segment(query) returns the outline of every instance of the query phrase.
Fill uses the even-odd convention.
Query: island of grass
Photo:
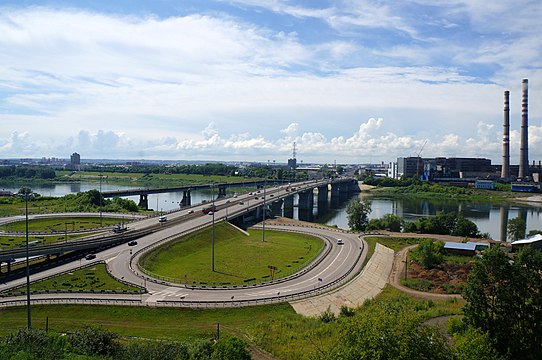
[[[72,216],[68,217],[53,217],[29,219],[28,224],[28,228],[29,232],[54,232],[77,231],[81,231],[98,228],[105,226],[109,226],[120,223],[123,219],[116,217],[104,217],[100,220],[99,216],[91,217],[83,217]],[[26,232],[26,224],[25,220],[21,220],[5,224],[1,228],[6,232]]]
[[[31,294],[42,293],[88,292],[103,293],[140,293],[144,288],[123,283],[112,277],[107,271],[104,263],[94,264],[66,273],[43,280],[31,283]],[[0,293],[0,297],[26,294],[26,284],[24,286]]]
[[[154,277],[163,278],[169,281],[200,286],[236,286],[269,281],[290,275],[309,265],[323,249],[325,245],[321,238],[305,234],[265,230],[265,241],[262,241],[262,230],[248,230],[249,236],[226,222],[215,225],[215,272],[211,268],[212,249],[211,234],[211,228],[206,228],[168,243],[147,254],[140,259],[139,266],[145,272]]]

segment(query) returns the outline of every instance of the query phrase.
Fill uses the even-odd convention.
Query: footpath
[[[329,309],[334,314],[339,314],[342,305],[354,308],[362,304],[365,300],[374,298],[385,287],[392,269],[394,258],[394,251],[384,246],[377,243],[375,249],[374,253],[360,274],[347,284],[332,292],[302,300],[290,302],[296,312],[305,316],[317,316]]]

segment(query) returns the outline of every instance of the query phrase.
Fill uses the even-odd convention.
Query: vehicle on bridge
[[[161,222],[166,222],[167,220],[167,216],[160,216],[158,221]]]
[[[120,224],[118,224],[113,228],[113,232],[116,233],[122,233],[128,230],[129,229],[125,226]]]
[[[216,206],[209,206],[211,207],[207,207],[203,209],[202,208],[202,213],[207,214],[211,212],[216,212]]]

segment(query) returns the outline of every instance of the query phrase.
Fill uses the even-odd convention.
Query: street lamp
[[[262,242],[266,241],[265,240],[265,213],[266,189],[266,180],[265,178],[264,185],[263,199],[262,218],[263,218],[262,225]]]
[[[214,192],[213,187],[214,189],[214,183],[210,185],[212,192],[211,190],[212,200],[212,205],[211,209],[212,213],[212,272],[216,271],[215,270],[215,258],[214,254],[215,248],[214,250],[215,244],[215,233],[214,229],[215,215],[215,207],[214,196]]]
[[[103,225],[102,216],[102,173],[100,170],[100,177],[99,175],[100,180],[99,193],[100,199],[99,197],[100,205],[100,227],[104,226]]]
[[[24,188],[23,190],[25,198],[25,217],[26,239],[25,253],[26,257],[26,281],[27,315],[27,325],[28,329],[31,329],[31,321],[30,298],[30,281],[29,258],[29,241],[28,218],[28,197],[30,192],[30,188]]]

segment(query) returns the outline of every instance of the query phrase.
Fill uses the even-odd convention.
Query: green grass
[[[429,280],[425,279],[413,279],[409,278],[405,279],[403,277],[400,281],[402,285],[407,287],[418,291],[427,292],[433,288],[434,287],[432,283]]]
[[[31,310],[33,327],[44,329],[46,318],[49,318],[49,331],[62,332],[83,328],[88,325],[101,326],[122,336],[183,341],[189,341],[197,339],[209,339],[216,331],[217,324],[220,324],[221,336],[242,336],[247,334],[247,330],[255,324],[269,322],[276,318],[299,317],[288,303],[240,308],[201,310],[165,308],[133,307],[84,305],[40,305],[32,306]],[[19,328],[26,328],[26,307],[21,307],[0,309],[0,336],[4,336]]]
[[[461,255],[444,255],[444,262],[450,264],[466,264],[475,261],[475,257],[471,256]]]
[[[26,244],[26,236],[0,236],[0,249],[7,250],[21,247]],[[29,243],[37,242],[36,245],[41,245],[67,241],[64,235],[56,234],[58,235],[47,235],[33,236],[29,235]],[[73,239],[94,235],[91,233],[86,233],[84,234],[68,234],[67,239],[68,241]]]
[[[29,219],[28,224],[29,232],[53,232],[78,231],[96,228],[100,227],[100,217],[52,217],[50,218]],[[26,232],[26,224],[24,220],[6,224],[2,226],[2,229],[7,232]],[[119,218],[102,217],[102,226],[108,226],[119,223],[123,220]]]
[[[308,265],[322,251],[324,244],[322,239],[309,235],[276,231],[265,231],[265,242],[261,242],[261,230],[249,230],[250,236],[247,236],[228,224],[222,223],[215,226],[215,272],[211,271],[211,228],[204,229],[182,238],[175,242],[169,243],[150,253],[140,260],[144,269],[154,274],[173,278],[179,282],[203,285],[240,285],[256,282],[271,281],[272,277],[268,266],[272,265],[278,268],[274,273],[275,278],[286,276]]]
[[[88,292],[98,292],[111,291],[123,293],[139,293],[140,288],[135,286],[125,284],[118,281],[109,274],[106,269],[105,264],[95,264],[72,272],[63,274],[46,280],[36,282],[31,284],[31,293],[77,292],[87,291]],[[26,286],[22,286],[7,293],[0,293],[0,296],[7,295],[13,295],[13,293],[22,293],[26,294]]]

